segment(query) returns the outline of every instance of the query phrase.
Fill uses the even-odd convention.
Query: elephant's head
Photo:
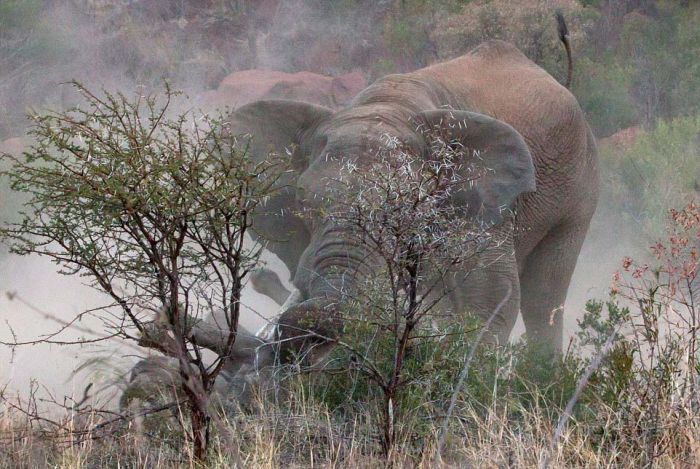
[[[230,121],[233,132],[250,134],[253,138],[250,150],[255,158],[265,158],[271,150],[291,154],[293,170],[285,173],[280,181],[280,192],[255,215],[254,229],[269,241],[270,249],[278,254],[294,274],[294,284],[299,291],[284,306],[278,321],[278,337],[281,341],[282,358],[311,344],[327,343],[338,335],[342,327],[333,312],[343,290],[351,287],[357,271],[372,265],[365,246],[348,240],[344,227],[319,215],[318,203],[338,196],[328,197],[332,180],[348,160],[361,167],[374,159],[382,135],[393,134],[417,152],[430,152],[430,140],[437,132],[443,141],[453,142],[478,152],[469,152],[472,158],[479,158],[485,170],[481,178],[455,196],[455,203],[470,205],[470,212],[489,223],[498,223],[519,194],[534,190],[535,182],[533,162],[528,148],[521,135],[505,122],[475,112],[438,109],[419,111],[422,106],[381,102],[356,105],[335,113],[328,109],[295,101],[260,101],[243,106],[231,114]],[[269,352],[258,356],[264,364],[273,359]],[[301,217],[298,213],[306,208],[315,216]]]

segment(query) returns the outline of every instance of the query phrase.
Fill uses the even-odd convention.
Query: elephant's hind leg
[[[571,221],[560,224],[547,234],[527,257],[520,275],[521,295],[521,310],[528,338],[534,341],[551,345],[555,351],[560,352],[562,348],[563,332],[563,308],[569,285],[589,223]]]

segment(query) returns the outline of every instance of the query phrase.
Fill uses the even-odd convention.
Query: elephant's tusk
[[[284,303],[281,307],[279,312],[278,317],[285,311],[295,305],[301,303],[302,295],[299,289],[294,288],[294,289],[290,294]]]
[[[301,292],[296,288],[294,288],[276,315],[269,320],[267,324],[257,331],[256,337],[265,344],[273,343],[277,338],[279,325],[278,321],[282,314],[293,306],[301,302],[302,296]],[[261,367],[261,363],[267,364],[268,361],[272,359],[271,351],[268,346],[267,350],[262,350],[262,347],[256,347],[254,361],[251,369],[257,373]]]
[[[293,306],[301,302],[302,296],[301,292],[295,288],[287,298],[277,314],[272,318],[256,333],[256,336],[266,342],[270,342],[274,339],[277,327],[277,321],[282,314]]]

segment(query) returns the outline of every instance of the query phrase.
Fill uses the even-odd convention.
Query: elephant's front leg
[[[455,314],[474,314],[487,324],[495,339],[501,344],[507,343],[510,333],[514,326],[520,306],[520,288],[517,265],[513,248],[512,236],[508,234],[502,239],[494,240],[491,247],[486,248],[484,252],[477,254],[473,262],[467,263],[462,270],[456,274],[453,289],[449,294]]]

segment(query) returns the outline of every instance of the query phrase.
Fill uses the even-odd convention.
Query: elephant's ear
[[[295,147],[301,145],[306,137],[312,133],[320,123],[332,115],[333,111],[327,108],[307,103],[287,100],[263,100],[250,103],[232,112],[228,118],[232,133],[238,134],[249,134],[252,138],[249,150],[255,159],[262,160],[268,157],[270,151],[282,152],[287,148]],[[299,158],[308,158],[308,155],[294,155]],[[295,165],[303,166],[303,162],[296,162]]]
[[[477,113],[458,110],[433,110],[420,113],[414,117],[417,128],[427,141],[429,150],[436,144],[459,145],[468,161],[463,162],[468,165],[474,165],[480,175],[459,197],[470,205],[470,212],[476,213],[485,223],[494,224],[503,220],[503,212],[511,207],[519,193],[535,191],[535,178],[533,160],[528,147],[523,138],[514,128],[502,121]]]
[[[301,102],[282,100],[267,100],[250,103],[232,112],[229,116],[230,131],[237,135],[249,134],[251,138],[248,150],[251,157],[257,161],[262,161],[269,157],[271,151],[284,155],[285,149],[293,150],[292,159],[295,172],[285,171],[277,181],[279,189],[263,206],[258,207],[253,215],[252,233],[255,238],[262,237],[267,241],[267,247],[281,259],[292,273],[296,271],[299,257],[309,243],[310,235],[303,220],[295,214],[300,210],[296,198],[296,179],[299,173],[307,167],[310,149],[308,143],[320,123],[332,115],[332,110],[323,107]]]

